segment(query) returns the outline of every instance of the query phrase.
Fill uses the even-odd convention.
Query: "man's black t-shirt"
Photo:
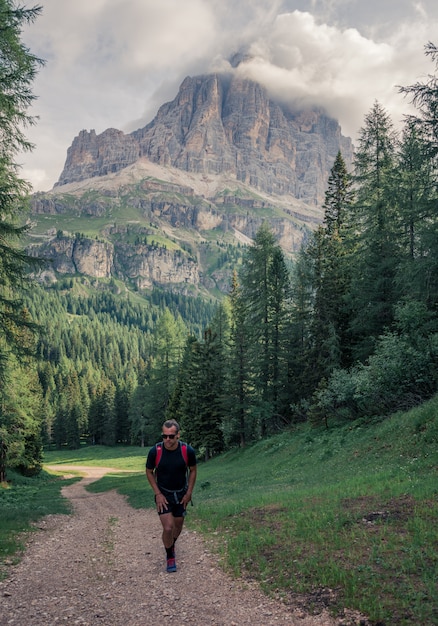
[[[162,455],[158,466],[156,469],[156,477],[158,489],[173,492],[183,490],[187,488],[187,467],[181,451],[181,441],[175,450],[168,450],[162,444]],[[153,446],[149,451],[146,464],[146,468],[152,470],[155,468],[156,454],[156,446]],[[187,444],[188,466],[192,467],[196,465],[196,455],[195,450]]]

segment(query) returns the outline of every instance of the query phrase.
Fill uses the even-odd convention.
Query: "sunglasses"
[[[176,434],[162,434],[162,439],[168,439],[166,438],[173,440],[176,436]]]

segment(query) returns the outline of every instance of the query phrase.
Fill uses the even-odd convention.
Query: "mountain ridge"
[[[154,163],[188,172],[210,175],[226,174],[228,178],[244,183],[260,191],[276,195],[290,195],[309,204],[320,205],[324,198],[325,182],[338,150],[342,151],[346,162],[350,164],[352,157],[352,140],[344,137],[337,121],[314,109],[296,112],[285,105],[271,100],[266,89],[253,81],[213,74],[185,78],[175,99],[162,105],[153,120],[144,127],[128,134],[116,129],[108,129],[99,135],[93,131],[81,131],[67,151],[67,159],[56,186],[114,173],[131,165],[143,157]]]
[[[32,212],[36,227],[29,242],[30,253],[51,259],[51,269],[43,275],[51,283],[61,275],[86,275],[97,278],[118,278],[141,293],[155,287],[190,293],[223,293],[228,291],[232,272],[244,246],[250,244],[262,222],[267,222],[288,257],[294,256],[307,236],[322,220],[322,207],[327,179],[337,153],[343,148],[347,164],[352,160],[352,141],[342,136],[339,123],[317,110],[295,112],[270,100],[267,91],[255,82],[214,75],[185,78],[174,101],[163,104],[152,121],[142,129],[126,134],[116,129],[108,129],[99,135],[92,131],[81,131],[68,149],[66,161],[57,183],[49,192],[38,192],[32,198]]]

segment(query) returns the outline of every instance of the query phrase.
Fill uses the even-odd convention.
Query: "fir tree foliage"
[[[264,222],[256,234],[253,245],[248,250],[244,260],[240,277],[243,320],[248,341],[248,356],[251,380],[254,423],[254,432],[263,436],[275,430],[278,419],[283,420],[283,398],[282,389],[285,384],[284,371],[285,354],[284,347],[286,316],[286,308],[288,300],[289,278],[283,253],[272,232]]]
[[[245,304],[243,300],[237,272],[234,270],[229,298],[230,308],[230,354],[228,366],[229,375],[227,388],[228,392],[228,399],[223,427],[225,439],[228,445],[238,444],[243,448],[251,438],[250,410],[251,386],[250,381],[251,377],[249,363],[249,350],[250,342],[248,329],[245,320]]]
[[[348,226],[354,202],[353,178],[348,172],[342,155],[339,151],[328,179],[328,186],[325,198],[323,227],[318,228],[307,246],[306,251],[311,267],[312,284],[314,296],[312,322],[312,352],[309,356],[309,360],[312,364],[313,378],[317,381],[330,375],[333,369],[349,363],[349,356],[347,330],[349,316],[346,301],[351,281],[350,263],[351,259],[351,230]]]
[[[31,150],[32,146],[26,139],[24,129],[35,122],[34,118],[28,114],[28,109],[35,97],[30,90],[37,71],[44,62],[29,52],[20,39],[22,25],[33,22],[41,11],[40,6],[30,9],[18,8],[9,0],[0,0],[0,16],[2,27],[0,33],[0,223],[0,328],[7,342],[0,347],[0,379],[5,370],[8,352],[12,350],[19,354],[23,349],[19,339],[19,330],[24,326],[32,327],[31,320],[23,318],[20,291],[26,281],[26,273],[29,265],[34,262],[19,246],[22,235],[28,230],[28,226],[19,222],[27,208],[26,198],[31,186],[19,176],[19,167],[15,161],[18,152]]]
[[[400,90],[416,108],[417,113],[407,116],[408,124],[413,125],[419,130],[426,144],[429,157],[433,159],[438,156],[438,77],[434,74],[429,74],[426,80],[422,82],[418,81],[412,85],[400,87]],[[425,55],[429,57],[435,66],[436,71],[438,68],[438,49],[435,43],[429,42],[425,45]]]
[[[394,313],[394,308],[398,295],[395,280],[398,247],[397,216],[397,208],[394,197],[396,174],[396,164],[397,136],[389,115],[377,101],[365,118],[365,122],[359,134],[359,139],[354,162],[354,177],[356,192],[356,199],[350,216],[354,221],[354,243],[356,247],[349,301],[352,312],[350,326],[350,331],[354,347],[353,356],[363,361],[372,353],[375,338],[392,324]]]
[[[28,446],[25,455],[23,451],[30,437],[34,438],[35,422],[40,418],[31,410],[32,419],[28,421],[29,431],[22,427],[21,411],[15,411],[10,408],[16,404],[13,380],[17,365],[14,360],[14,355],[19,356],[30,353],[32,346],[26,339],[23,343],[23,331],[34,327],[32,321],[27,314],[23,314],[21,291],[26,281],[26,273],[32,260],[19,246],[21,237],[28,227],[20,221],[26,208],[26,198],[31,186],[20,177],[16,157],[18,153],[33,148],[24,135],[25,128],[36,121],[27,112],[35,97],[31,89],[36,73],[42,62],[25,47],[20,38],[23,25],[34,21],[40,12],[40,6],[29,9],[16,7],[12,0],[0,0],[0,219],[0,379],[2,390],[2,405],[0,421],[0,445],[2,452],[0,459],[0,481],[5,479],[5,465],[16,465],[18,457],[23,471],[38,465],[39,457],[37,446]],[[32,455],[30,449],[34,449],[35,459]]]

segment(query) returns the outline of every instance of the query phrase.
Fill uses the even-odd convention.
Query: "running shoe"
[[[167,561],[167,572],[175,572],[177,571],[176,562],[175,558],[168,558]]]

